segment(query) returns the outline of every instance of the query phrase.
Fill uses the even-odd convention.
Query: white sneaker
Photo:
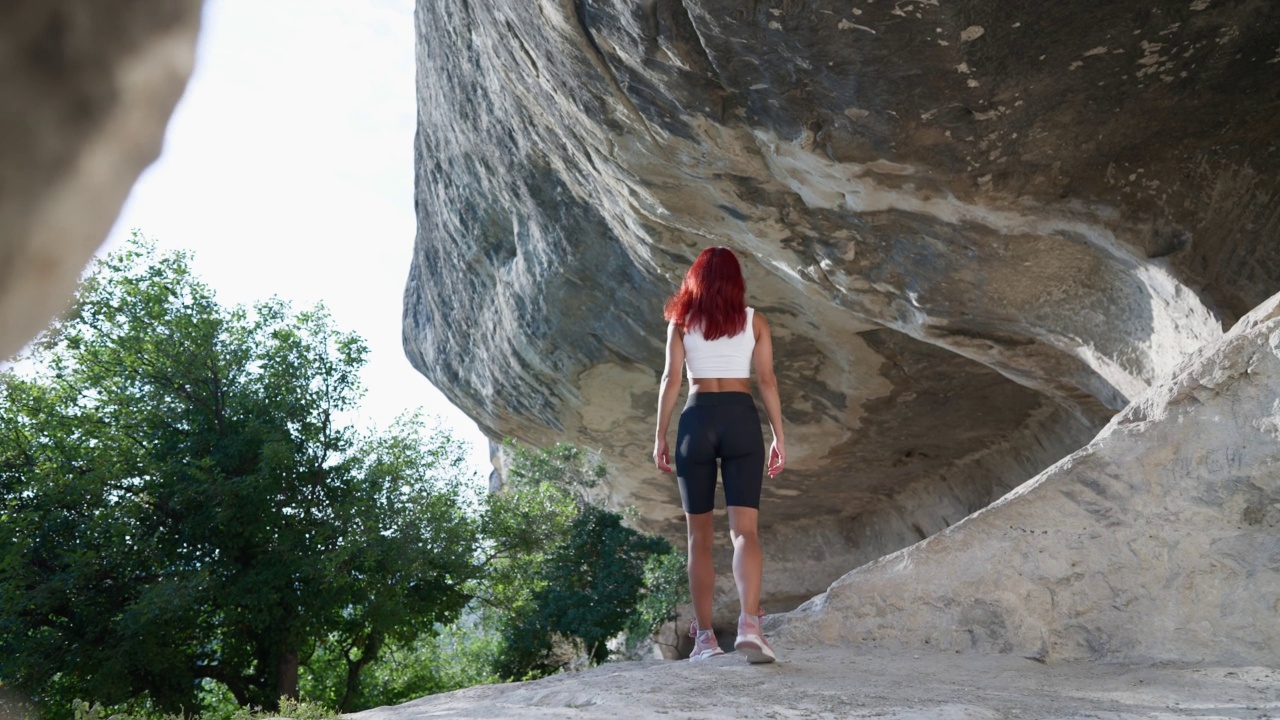
[[[724,651],[719,647],[718,642],[713,630],[698,630],[696,618],[691,623],[689,635],[695,639],[695,645],[689,657],[690,662],[705,660],[718,656],[724,655]]]
[[[766,641],[761,628],[763,613],[757,616],[740,615],[738,623],[737,637],[734,644],[735,650],[746,655],[748,662],[755,664],[776,662],[777,657],[770,645]]]

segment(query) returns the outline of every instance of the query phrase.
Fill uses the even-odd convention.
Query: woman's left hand
[[[775,477],[782,472],[785,464],[785,446],[781,438],[775,438],[769,452],[768,476],[771,478]]]

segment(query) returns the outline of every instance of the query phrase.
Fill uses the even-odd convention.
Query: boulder
[[[1088,444],[988,507],[935,536],[855,570],[778,622],[782,640],[801,645],[836,643],[846,646],[918,647],[942,650],[1017,653],[1040,661],[1086,659],[1128,663],[1171,662],[1276,666],[1280,661],[1280,629],[1275,622],[1280,599],[1280,298],[1279,294],[1239,322],[1226,337],[1201,349],[1118,415]]]
[[[712,244],[733,246],[744,262],[750,300],[773,324],[791,468],[765,489],[761,518],[773,608],[791,607],[852,568],[952,525],[1081,446],[1153,382],[1280,287],[1275,63],[1280,42],[1280,6],[1270,3],[1112,1],[1062,4],[857,0],[536,0],[520,3],[420,0],[417,9],[419,130],[415,147],[418,237],[405,295],[404,342],[410,361],[493,438],[513,437],[536,445],[568,440],[601,451],[613,467],[609,503],[636,506],[643,528],[684,537],[675,484],[649,464],[664,330],[660,307],[700,249]],[[722,577],[719,613],[737,612],[730,582]]]
[[[0,122],[0,359],[7,358],[35,335],[67,304],[82,270],[107,235],[137,177],[160,153],[165,127],[192,71],[201,0],[117,0],[109,3],[72,0],[18,0],[0,5]]]

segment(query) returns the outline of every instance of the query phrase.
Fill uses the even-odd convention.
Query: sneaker
[[[689,635],[695,639],[695,644],[689,658],[690,662],[708,659],[725,654],[719,646],[714,631],[710,629],[706,630],[698,630],[696,618],[691,623]]]
[[[758,616],[740,615],[738,625],[737,636],[734,646],[736,651],[744,653],[750,663],[771,663],[776,661],[776,655],[765,639],[761,626],[764,615],[762,611]]]

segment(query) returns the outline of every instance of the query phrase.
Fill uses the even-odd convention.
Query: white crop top
[[[683,337],[688,378],[749,378],[755,341],[753,327],[754,308],[747,307],[745,329],[736,335],[709,341],[704,338],[700,329],[686,328]]]

